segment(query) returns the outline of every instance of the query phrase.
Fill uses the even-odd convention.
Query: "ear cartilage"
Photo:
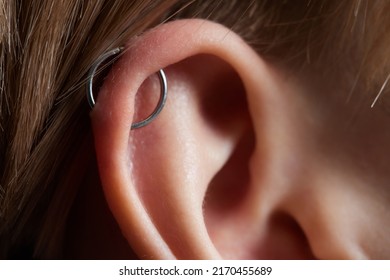
[[[164,72],[161,68],[157,73],[159,77],[161,88],[160,97],[157,105],[153,112],[146,118],[142,121],[136,122],[131,125],[131,129],[135,129],[143,127],[150,123],[159,115],[163,108],[166,102],[167,94],[167,79]],[[93,82],[96,71],[102,62],[112,56],[120,53],[123,48],[116,48],[109,51],[100,56],[97,60],[92,66],[88,74],[87,95],[87,100],[92,110],[95,104],[93,93]]]

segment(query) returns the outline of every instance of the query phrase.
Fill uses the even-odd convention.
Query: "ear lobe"
[[[273,206],[264,202],[258,207],[259,200],[253,198],[253,194],[259,194],[258,187],[254,188],[249,172],[259,174],[266,169],[264,163],[270,155],[268,149],[270,139],[263,137],[265,129],[269,129],[265,113],[269,104],[276,104],[278,100],[273,94],[275,87],[266,65],[254,51],[234,33],[218,24],[199,20],[184,20],[162,25],[129,42],[127,50],[114,66],[100,91],[95,108],[91,114],[100,177],[108,204],[124,235],[133,249],[141,258],[160,259],[214,259],[223,256],[233,258],[256,258],[257,254],[246,254],[241,251],[259,244],[259,240],[252,237],[263,234],[257,225],[262,225],[265,215]],[[149,78],[161,68],[166,70],[168,82],[168,98],[166,106],[161,114],[153,123],[139,130],[130,131],[136,106],[139,111],[147,111],[154,106],[147,97],[159,91],[157,81]],[[225,231],[214,226],[223,223],[225,211],[230,211],[229,222],[253,226],[246,229],[247,234],[244,248],[232,253],[232,249],[239,245],[240,234],[235,231]],[[216,189],[231,189],[230,196],[223,192],[217,192],[221,197],[204,198],[210,186]],[[251,158],[261,153],[262,163]],[[141,101],[135,102],[137,93]],[[215,206],[226,203],[223,207]]]

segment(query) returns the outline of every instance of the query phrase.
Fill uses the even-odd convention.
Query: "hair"
[[[285,66],[312,70],[332,82],[350,88],[350,93],[359,90],[370,96],[377,94],[388,79],[390,36],[386,33],[390,23],[390,1],[352,0],[348,1],[312,0],[286,1],[264,0],[241,1],[183,0],[98,0],[94,1],[76,0],[57,1],[49,0],[36,1],[0,0],[0,258],[28,257],[41,258],[61,258],[61,243],[68,214],[78,190],[82,187],[84,175],[94,158],[93,149],[88,145],[91,141],[91,131],[85,95],[85,87],[88,70],[100,55],[110,49],[124,45],[128,39],[164,22],[181,18],[204,18],[221,23],[239,34],[262,56]],[[70,164],[76,160],[83,162],[84,170],[76,169]]]

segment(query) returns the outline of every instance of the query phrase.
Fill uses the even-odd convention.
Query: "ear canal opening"
[[[261,243],[258,247],[258,251],[257,254],[263,259],[286,259],[290,260],[295,259],[314,259],[316,258],[312,251],[306,235],[299,223],[290,215],[282,211],[275,211],[269,218],[267,222],[267,227]]]
[[[236,137],[232,151],[219,170],[209,182],[203,203],[203,214],[207,230],[211,240],[222,257],[228,259],[315,259],[306,235],[296,220],[288,214],[276,209],[265,215],[253,215],[253,194],[258,193],[254,188],[261,188],[261,186],[251,184],[252,176],[266,177],[267,168],[259,166],[253,175],[252,158],[256,151],[256,147],[261,141],[255,133],[247,101],[247,94],[244,86],[237,72],[227,63],[214,56],[206,55],[195,56],[193,62],[189,58],[186,63],[204,65],[203,81],[208,86],[199,102],[199,110],[209,128],[222,137]],[[263,220],[256,220],[261,216]]]

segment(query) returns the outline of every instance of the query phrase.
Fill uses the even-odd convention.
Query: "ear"
[[[285,118],[275,111],[288,115],[289,105],[288,91],[279,85],[280,80],[270,66],[238,36],[221,25],[201,20],[184,20],[164,24],[130,41],[124,53],[113,67],[99,92],[96,105],[91,114],[99,172],[107,202],[117,222],[130,245],[141,258],[164,259],[265,258],[305,258],[311,256],[306,239],[299,227],[289,216],[275,211],[281,191],[263,187],[278,163],[271,154],[284,152],[273,139],[286,135]],[[159,84],[154,74],[160,69],[166,70],[168,84],[168,99],[164,111],[149,125],[139,130],[130,130],[131,124],[152,110],[159,92]],[[271,223],[275,232],[271,234],[268,229]],[[286,246],[294,249],[282,251]]]

